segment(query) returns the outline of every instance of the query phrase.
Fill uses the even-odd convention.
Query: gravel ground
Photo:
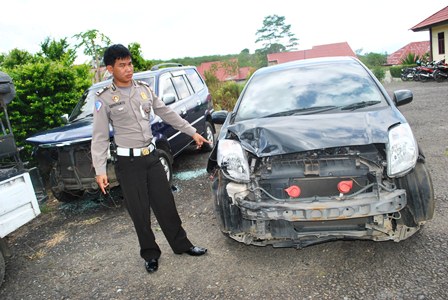
[[[148,274],[139,255],[138,242],[130,219],[120,200],[85,201],[73,204],[62,204],[54,200],[49,200],[43,213],[36,219],[11,234],[8,238],[13,254],[7,261],[5,281],[0,289],[0,299],[276,299],[448,299],[447,253],[448,249],[446,236],[448,205],[448,188],[446,184],[446,171],[448,167],[447,115],[448,83],[394,81],[385,85],[387,90],[408,89],[414,91],[414,101],[401,108],[425,153],[434,184],[436,199],[436,215],[419,233],[404,242],[339,241],[313,246],[300,250],[281,248],[247,246],[226,238],[219,230],[213,211],[209,180],[205,170],[208,153],[198,153],[192,149],[176,160],[174,183],[177,189],[175,196],[178,209],[190,238],[196,245],[208,247],[209,252],[201,257],[173,254],[156,221],[153,226],[162,251],[159,270],[153,274]]]

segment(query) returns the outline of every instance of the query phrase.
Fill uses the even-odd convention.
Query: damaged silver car
[[[217,144],[208,160],[207,170],[212,176],[212,189],[216,214],[223,233],[240,242],[261,246],[288,247],[300,248],[314,244],[341,239],[391,240],[397,242],[408,238],[418,231],[434,215],[434,194],[431,178],[425,163],[425,159],[408,123],[397,107],[414,100],[410,90],[397,90],[391,98],[375,76],[358,60],[352,57],[332,57],[297,61],[258,69],[248,81],[232,112],[220,111],[213,114],[214,122],[222,125]]]

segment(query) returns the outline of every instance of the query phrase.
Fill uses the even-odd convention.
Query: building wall
[[[432,42],[433,60],[437,61],[440,60],[445,59],[447,63],[448,61],[448,24],[444,25],[432,27],[432,34],[431,38]],[[444,34],[445,54],[439,54],[438,39],[438,33],[441,33],[439,32],[444,32]]]

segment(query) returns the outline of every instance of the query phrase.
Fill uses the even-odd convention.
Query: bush
[[[372,70],[373,74],[376,76],[379,81],[382,81],[385,77],[385,72],[384,68],[380,67],[374,67]]]
[[[28,157],[31,146],[25,143],[26,138],[37,132],[62,125],[62,115],[71,111],[82,95],[85,89],[91,85],[91,78],[88,65],[74,66],[66,66],[62,63],[49,61],[45,61],[37,63],[20,65],[8,72],[13,79],[16,91],[16,96],[11,102],[8,107],[8,112],[13,129],[16,141],[18,146],[25,146],[26,153],[23,154]]]
[[[233,81],[229,81],[221,84],[219,86],[216,90],[212,91],[211,92],[213,98],[214,106],[215,110],[226,110],[231,111],[234,107],[239,96],[244,86],[243,84],[239,84]]]
[[[400,78],[401,76],[401,70],[407,66],[392,66],[389,68],[391,76],[394,78]]]

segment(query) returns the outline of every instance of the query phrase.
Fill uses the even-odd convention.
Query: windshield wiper
[[[290,110],[276,113],[265,116],[262,117],[265,118],[270,117],[287,116],[293,115],[312,114],[319,113],[325,111],[333,109],[338,108],[337,106],[313,106],[315,107],[311,107],[296,109]]]
[[[361,101],[363,102],[358,102],[354,103],[344,106],[340,107],[341,110],[354,110],[370,106],[375,105],[381,103],[381,101]]]

